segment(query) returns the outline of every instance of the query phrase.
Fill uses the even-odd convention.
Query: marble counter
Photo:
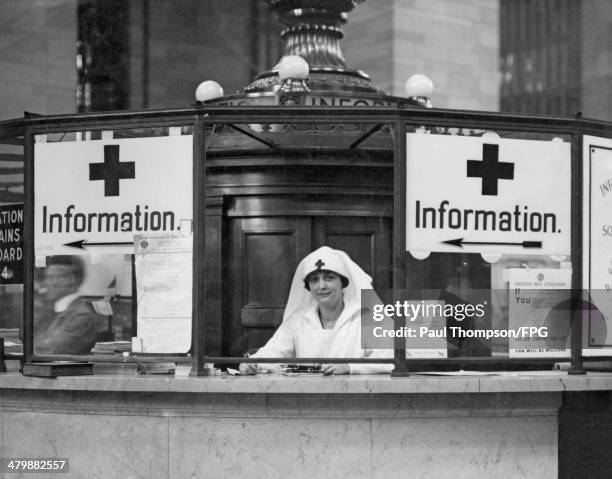
[[[14,372],[0,374],[0,449],[5,457],[68,457],[71,465],[67,478],[236,478],[315,477],[364,479],[393,477],[430,478],[558,478],[558,415],[564,391],[612,391],[612,374],[591,372],[584,376],[570,376],[562,372],[507,373],[493,376],[417,376],[396,379],[384,375],[323,377],[318,375],[241,377],[217,376],[198,378],[187,376],[188,370],[179,368],[177,376],[99,375],[79,377],[40,378],[26,377]]]
[[[392,378],[387,375],[339,376],[305,375],[285,376],[281,375],[235,376],[226,375],[195,378],[188,376],[188,368],[173,376],[157,375],[102,375],[49,378],[25,377],[16,372],[0,374],[0,389],[31,389],[54,390],[148,392],[258,394],[423,394],[446,393],[507,393],[578,391],[597,391],[612,390],[612,373],[592,372],[579,376],[571,376],[561,371],[525,372],[508,372],[491,375],[479,373],[448,376],[432,375],[417,375],[401,378]]]

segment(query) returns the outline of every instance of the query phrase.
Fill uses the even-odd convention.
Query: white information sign
[[[612,318],[612,139],[583,136],[583,190],[584,194],[583,209],[583,280],[584,288],[589,294],[589,300],[593,306],[583,316],[583,337],[588,348],[583,350],[584,356],[612,355],[612,331],[610,326]]]
[[[503,139],[495,137],[473,137],[410,133],[407,137],[406,233],[407,240],[406,249],[419,258],[430,252],[477,252],[489,254],[529,254],[570,255],[571,160],[569,143],[560,140],[546,141]]]
[[[136,234],[158,233],[178,231],[181,223],[193,218],[192,173],[193,141],[191,135],[125,139],[108,139],[91,141],[35,143],[34,151],[35,219],[35,255],[91,253],[92,248],[104,248],[99,252],[110,253],[133,252],[133,239]]]

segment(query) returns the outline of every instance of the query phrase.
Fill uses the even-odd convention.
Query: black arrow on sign
[[[126,245],[133,245],[133,242],[88,242],[85,238],[84,240],[80,240],[69,243],[64,244],[64,246],[75,247],[73,248],[84,249],[88,246],[103,246]]]
[[[526,248],[542,248],[542,241],[534,241],[512,242],[478,242],[464,241],[464,237],[452,240],[444,241],[442,243],[462,248],[464,244],[465,245],[497,245],[516,246],[520,246]]]

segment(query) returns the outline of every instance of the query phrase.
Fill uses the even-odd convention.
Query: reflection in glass
[[[93,265],[90,257],[82,255],[58,255],[47,257],[43,268],[36,268],[34,280],[34,354],[77,355],[89,354],[100,342],[115,341],[131,338],[132,307],[131,294],[131,255],[106,255],[97,259]],[[128,296],[116,294],[121,289],[126,290]]]
[[[36,290],[35,311],[35,352],[45,354],[87,354],[94,345],[96,340],[96,324],[100,319],[91,304],[79,294],[79,290],[83,283],[85,276],[85,263],[79,256],[59,255],[50,257],[42,274],[41,287]]]

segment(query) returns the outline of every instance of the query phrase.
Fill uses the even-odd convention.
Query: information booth
[[[425,97],[396,98],[378,92],[364,74],[324,63],[339,53],[334,28],[316,32],[328,37],[326,61],[320,50],[307,51],[310,73],[293,72],[280,81],[276,71],[263,73],[239,95],[212,98],[181,109],[38,116],[0,123],[0,160],[24,164],[23,226],[8,226],[0,209],[4,248],[0,276],[17,273],[9,248],[23,248],[23,288],[2,286],[3,304],[17,315],[23,298],[23,321],[19,339],[3,341],[8,372],[0,374],[1,449],[5,458],[68,458],[71,477],[362,477],[605,477],[612,465],[605,449],[612,437],[612,334],[606,325],[612,314],[612,124],[580,118],[540,117],[431,108]],[[264,345],[281,324],[294,273],[302,258],[323,245],[344,251],[372,278],[373,290],[362,290],[361,346],[369,352],[358,357],[248,357]],[[392,374],[326,376],[308,369],[322,363],[393,364]],[[239,364],[283,365],[273,374],[235,375]],[[308,35],[289,29],[286,54],[295,53]],[[24,244],[9,245],[8,230],[19,230]]]
[[[5,450],[20,456],[35,449],[39,455],[69,455],[73,470],[109,467],[94,451],[99,443],[124,459],[116,468],[149,466],[167,473],[141,477],[178,477],[198,468],[240,475],[240,471],[293,470],[296,461],[309,470],[351,471],[357,475],[384,475],[404,468],[447,477],[454,466],[475,473],[529,470],[528,477],[557,476],[558,416],[563,391],[604,391],[612,388],[612,374],[583,371],[595,355],[600,363],[609,357],[607,329],[610,248],[606,242],[609,217],[610,125],[581,119],[541,118],[396,106],[392,108],[245,106],[202,105],[181,110],[26,118],[20,122],[21,132],[10,139],[3,129],[5,143],[24,140],[26,187],[24,219],[25,363],[65,360],[95,363],[95,375],[46,379],[8,373],[1,378]],[[396,335],[393,376],[263,375],[233,378],[224,371],[244,360],[241,355],[264,344],[282,318],[283,301],[295,266],[308,252],[323,244],[346,250],[373,277],[381,307],[391,307],[395,324],[380,323],[398,332],[412,321],[396,304],[482,303],[487,308],[482,327],[445,316],[446,340],[422,347]],[[82,294],[95,305],[98,335],[91,353],[77,354],[39,350],[36,338],[41,312],[39,284],[57,256],[78,256],[88,268]],[[514,164],[513,178],[498,178],[498,196],[475,201],[464,188],[482,196],[495,168],[480,173],[466,165],[487,161],[491,145],[497,145],[492,162]],[[563,325],[563,345],[527,339],[531,326],[552,328]],[[151,374],[160,363],[178,363],[175,376],[136,375],[136,366]],[[20,444],[9,437],[26,422],[32,433]],[[340,362],[337,358],[286,358],[289,363]],[[522,344],[505,332],[527,327]],[[566,362],[572,372],[551,372],[554,363]],[[505,182],[527,182],[525,187],[505,189]],[[453,341],[453,326],[467,332]],[[436,290],[436,300],[424,296],[423,290]],[[468,331],[493,331],[488,338]],[[375,362],[381,360],[354,358],[349,362]]]

